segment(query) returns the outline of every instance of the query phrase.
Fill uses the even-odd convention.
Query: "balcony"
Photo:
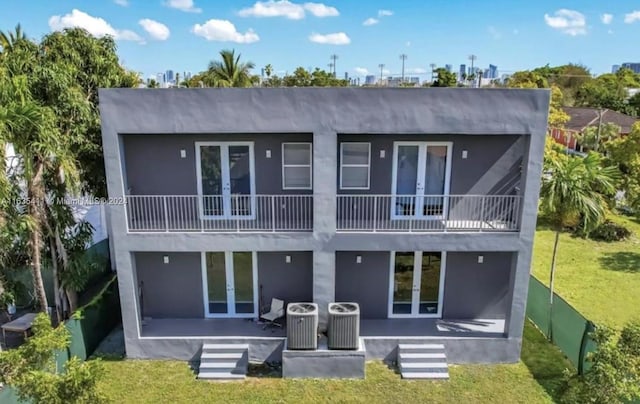
[[[337,195],[337,232],[344,232],[516,232],[520,230],[520,214],[521,196],[511,195]]]
[[[225,196],[173,195],[129,195],[125,197],[128,229],[131,232],[309,232],[313,230],[313,195],[229,195]]]

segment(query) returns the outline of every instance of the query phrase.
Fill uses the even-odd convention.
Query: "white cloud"
[[[487,29],[489,33],[493,39],[500,39],[502,36],[501,32],[496,28],[493,26],[489,26]]]
[[[150,36],[152,39],[159,40],[163,41],[168,39],[170,35],[170,31],[167,26],[159,22],[149,19],[142,19],[138,22],[143,28]]]
[[[288,19],[298,20],[305,18],[305,10],[301,5],[292,3],[287,0],[276,1],[270,0],[266,2],[258,1],[251,7],[240,10],[238,14],[243,17],[284,17]]]
[[[566,9],[560,9],[555,12],[553,17],[547,14],[543,15],[547,25],[564,33],[572,36],[583,35],[587,33],[586,19],[584,15],[578,11]]]
[[[237,32],[235,25],[227,20],[210,19],[203,24],[195,24],[191,30],[195,35],[200,36],[210,41],[234,42],[239,43],[253,43],[259,41],[259,36],[251,29],[244,33]]]
[[[257,1],[253,6],[242,9],[237,14],[242,17],[284,17],[288,19],[297,20],[305,18],[306,12],[320,18],[325,17],[338,16],[339,12],[336,8],[320,3],[314,3],[310,2],[302,4],[293,3],[287,0],[270,0],[266,1]]]
[[[388,10],[380,9],[382,10],[378,10],[378,16],[381,17],[385,16],[389,16],[393,15],[393,11],[389,10]]]
[[[335,7],[327,6],[321,3],[313,3],[305,3],[304,6],[305,9],[315,16],[320,18],[325,17],[339,16],[339,11]]]
[[[637,11],[632,11],[632,12],[625,15],[624,22],[628,24],[634,23],[636,21],[640,21],[640,11],[636,10]]]
[[[321,34],[313,33],[309,36],[309,40],[312,42],[321,44],[346,45],[350,43],[351,41],[347,34],[343,32],[337,32],[339,33]]]
[[[372,18],[367,18],[361,25],[368,26],[374,25],[379,23],[379,20],[371,17]]]
[[[110,36],[117,40],[134,41],[142,43],[145,41],[136,33],[129,30],[119,30],[114,28],[105,20],[101,18],[92,16],[77,9],[73,9],[72,12],[62,16],[56,15],[50,17],[48,23],[51,30],[58,31],[68,28],[78,27],[86,30],[91,34],[97,37]]]
[[[611,23],[613,19],[613,15],[611,14],[605,13],[601,15],[601,19],[602,23],[607,25]]]
[[[368,75],[369,73],[368,69],[367,69],[363,67],[356,67],[353,69],[356,74],[363,76]]]
[[[427,69],[421,68],[409,68],[405,70],[407,73],[418,74],[423,74],[427,73]]]
[[[125,7],[127,7],[129,4],[128,0],[113,0],[115,4]]]
[[[184,12],[197,13],[202,13],[202,8],[196,8],[193,0],[167,0],[164,4],[168,7],[180,10]]]

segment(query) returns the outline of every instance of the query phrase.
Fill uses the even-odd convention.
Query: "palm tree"
[[[555,159],[546,162],[545,166],[548,176],[544,178],[541,190],[541,209],[551,220],[555,233],[550,275],[550,311],[549,338],[551,338],[551,309],[553,302],[553,294],[556,263],[560,233],[567,224],[577,219],[581,221],[585,234],[587,234],[603,221],[608,205],[606,196],[615,193],[615,181],[617,174],[615,167],[603,167],[603,161],[598,153],[589,153],[585,158],[557,155]]]
[[[0,31],[0,46],[3,52],[10,52],[13,48],[13,47],[18,41],[26,39],[26,35],[22,29],[19,23],[15,28],[14,32],[10,32],[6,33],[7,32]]]
[[[249,87],[253,84],[250,70],[256,66],[251,62],[240,63],[241,54],[235,55],[235,50],[220,50],[221,61],[211,61],[206,72],[210,79],[212,85],[218,87]]]

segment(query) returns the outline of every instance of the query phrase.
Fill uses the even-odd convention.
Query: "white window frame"
[[[313,163],[313,146],[311,142],[283,142],[281,147],[282,167],[282,190],[313,190],[313,173],[312,169]],[[287,186],[285,180],[285,168],[289,168],[292,167],[308,167],[309,171],[310,186],[306,187],[295,187]],[[309,146],[309,164],[285,164],[285,145],[296,145],[303,144]]]
[[[369,190],[370,188],[371,157],[371,142],[340,142],[340,190]],[[345,164],[343,152],[345,144],[366,144],[368,147],[368,159],[367,164]],[[367,167],[367,187],[347,187],[343,186],[343,169],[346,167],[360,168]]]

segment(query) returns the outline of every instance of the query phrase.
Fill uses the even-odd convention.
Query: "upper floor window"
[[[340,189],[369,189],[370,185],[370,164],[371,144],[362,142],[348,142],[341,143],[340,152]]]
[[[312,190],[312,143],[296,143],[282,143],[282,177],[283,189],[287,190],[292,189],[297,189]]]

